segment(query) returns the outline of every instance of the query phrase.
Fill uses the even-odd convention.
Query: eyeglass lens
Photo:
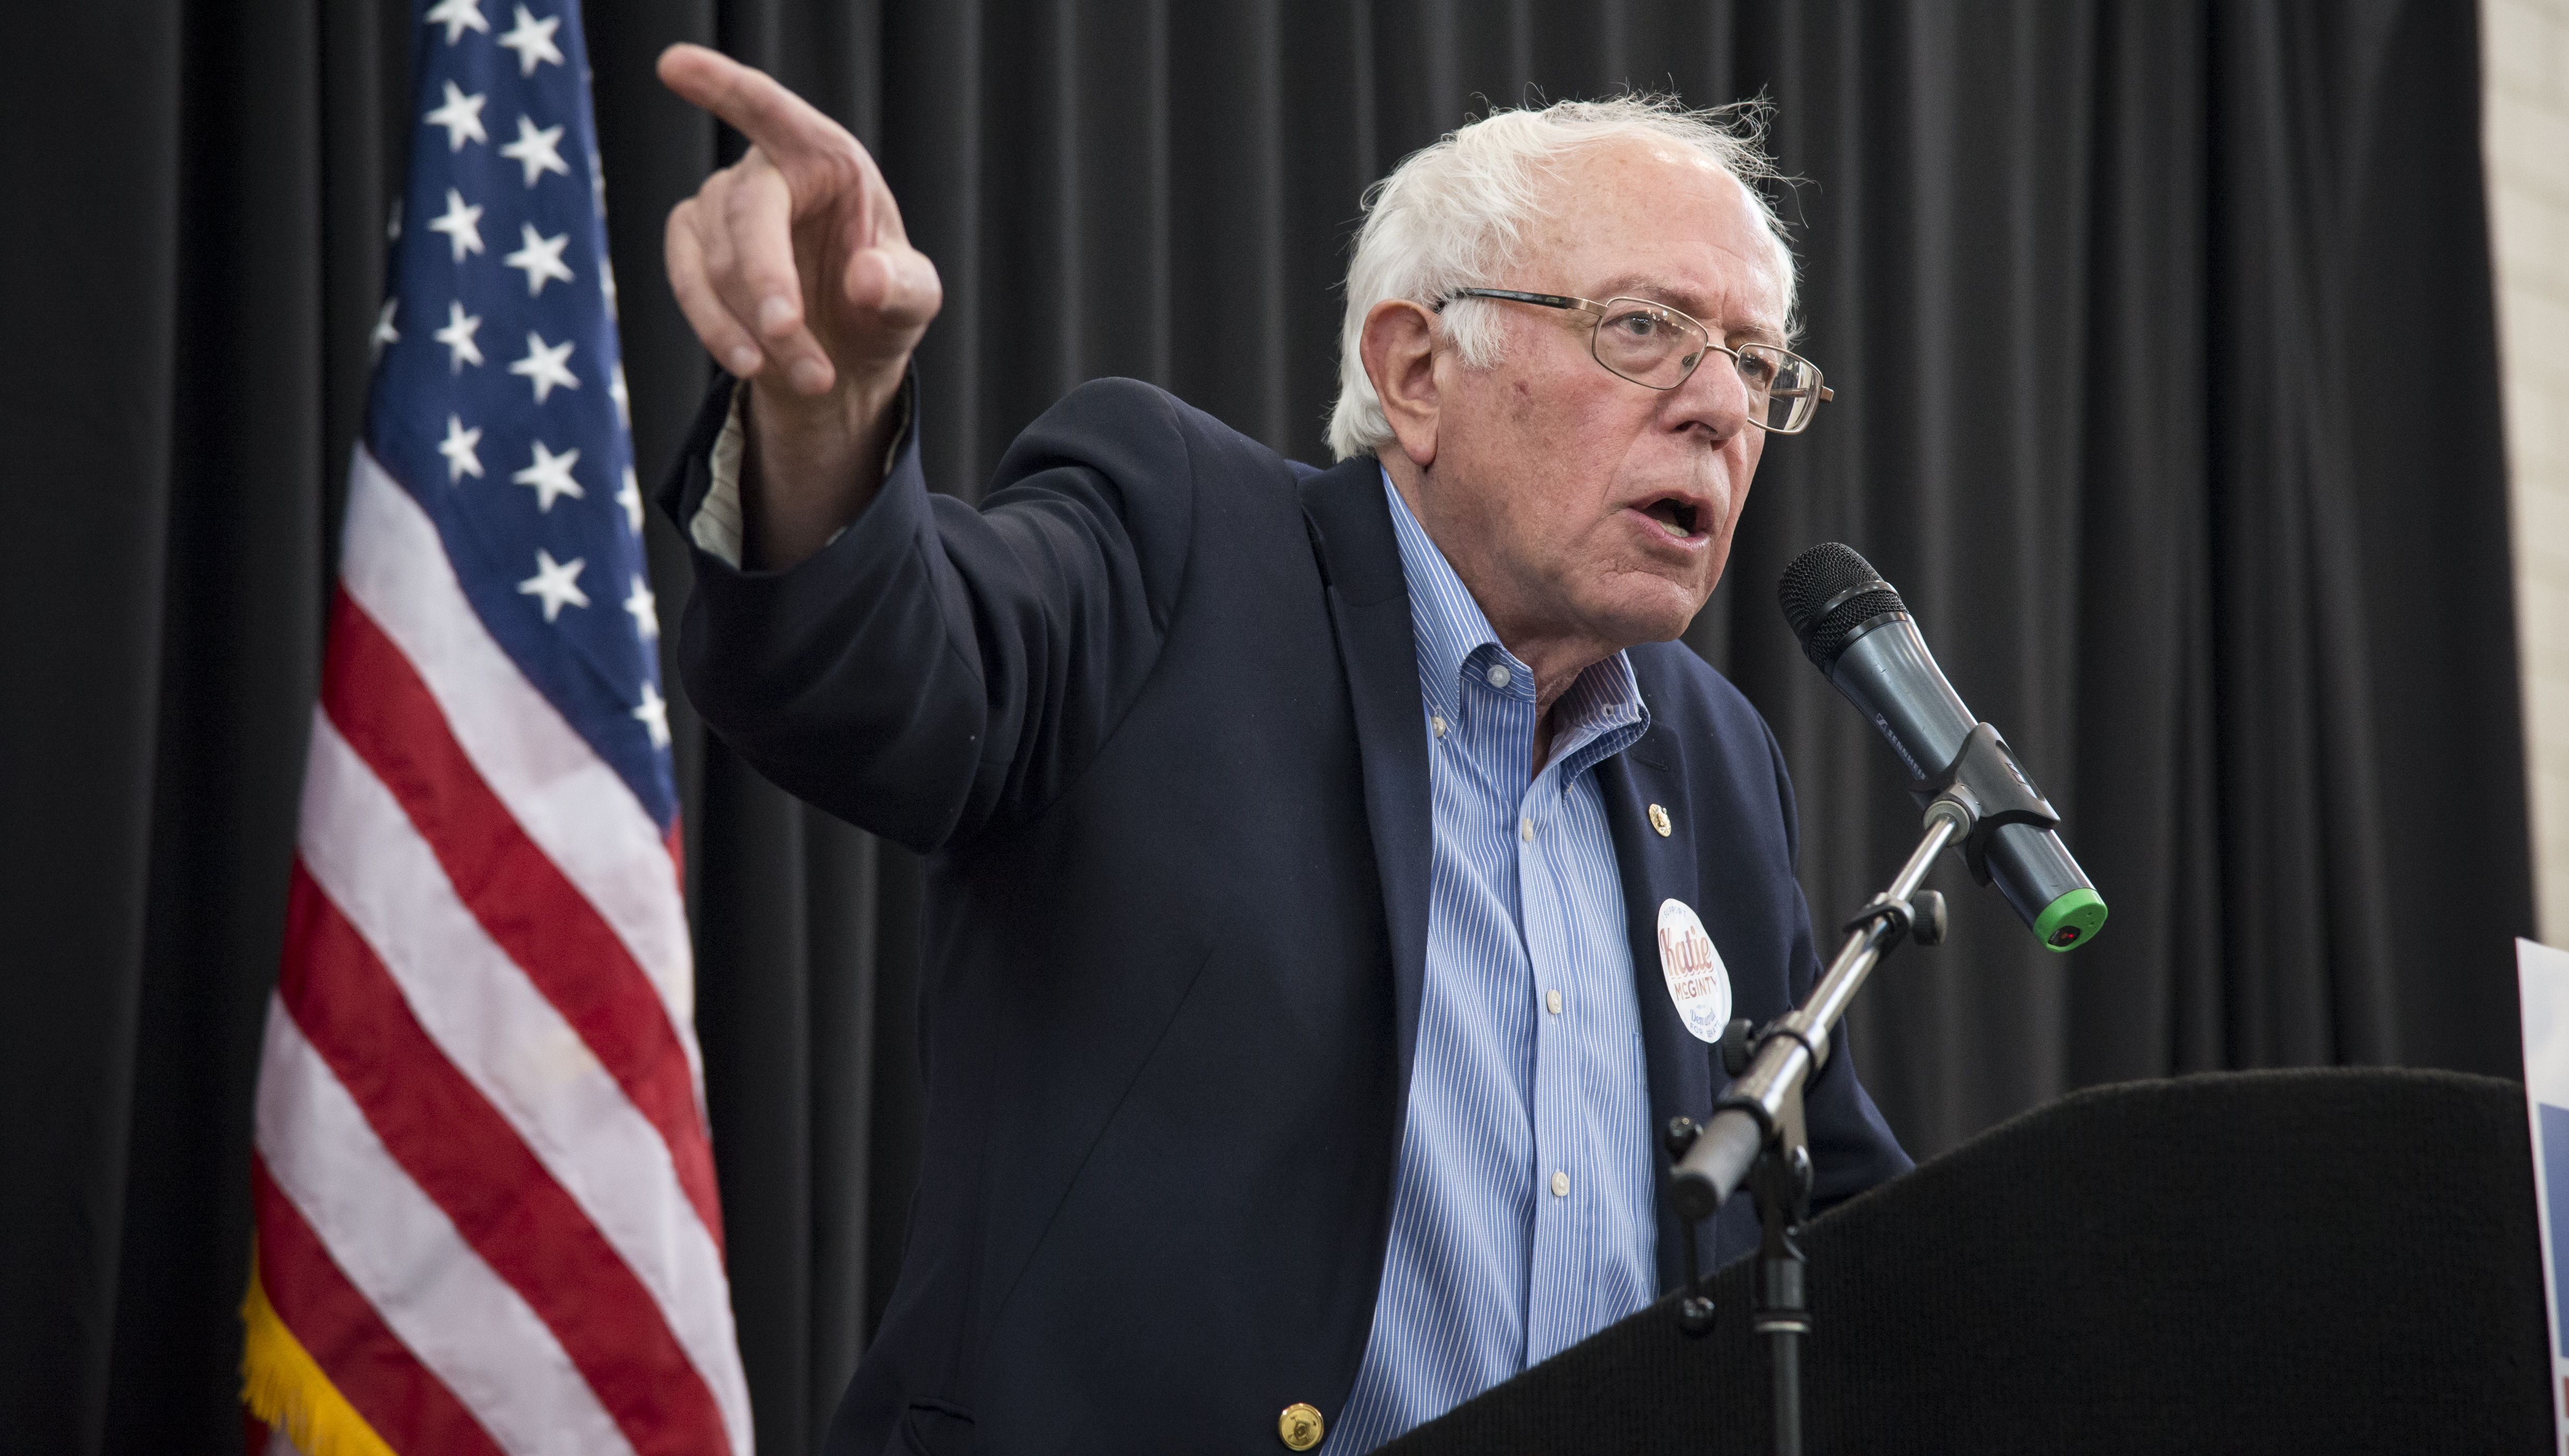
[[[1753,371],[1765,377],[1760,420],[1771,433],[1794,433],[1809,422],[1819,394],[1815,369],[1797,356],[1757,345],[1742,347],[1739,365],[1744,378]]]
[[[1619,375],[1653,388],[1670,389],[1685,378],[1709,343],[1703,332],[1660,307],[1631,298],[1610,299],[1595,331],[1595,351],[1600,362]]]
[[[1710,347],[1708,336],[1691,322],[1644,299],[1618,298],[1609,301],[1595,332],[1595,354],[1601,364],[1619,375],[1653,388],[1668,389],[1683,381]],[[1814,372],[1806,361],[1783,351],[1753,344],[1740,346],[1733,363],[1749,390],[1755,419],[1769,431],[1789,434],[1807,421],[1816,403]]]

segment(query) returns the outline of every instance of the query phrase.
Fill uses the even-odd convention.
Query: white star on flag
[[[575,274],[560,258],[569,238],[567,231],[550,239],[542,238],[532,224],[522,223],[522,248],[504,257],[505,265],[523,270],[527,274],[529,296],[539,295],[548,279],[572,280]]]
[[[531,330],[528,336],[529,352],[525,357],[509,366],[508,372],[529,378],[534,388],[536,404],[545,404],[553,386],[578,389],[578,381],[564,363],[574,346],[574,341],[567,339],[557,346],[547,346],[539,334]]]
[[[458,416],[451,414],[446,436],[437,448],[449,465],[451,486],[467,474],[479,479],[485,475],[478,458],[476,447],[485,433],[478,427],[468,430],[463,427]]]
[[[666,748],[671,740],[667,722],[667,705],[654,684],[646,680],[642,685],[642,703],[632,711],[631,716],[644,724],[654,748]]]
[[[490,33],[489,23],[479,9],[479,0],[439,0],[425,15],[425,24],[432,27],[443,24],[447,27],[446,43],[451,46],[456,43],[463,29],[469,28],[486,35]]]
[[[426,124],[447,129],[451,152],[459,152],[467,139],[487,145],[488,139],[480,115],[486,100],[486,95],[465,96],[452,80],[444,83],[444,104],[428,113],[425,118]]]
[[[581,453],[576,447],[559,456],[553,455],[542,440],[533,442],[533,464],[512,476],[514,483],[531,486],[538,491],[540,512],[548,513],[557,496],[567,495],[575,499],[584,499],[584,492],[571,477],[570,471]]]
[[[571,174],[558,154],[557,145],[564,129],[561,125],[539,130],[530,118],[522,114],[518,120],[519,136],[517,140],[500,148],[500,156],[521,163],[525,171],[525,185],[532,188],[543,173],[551,172],[567,177]]]
[[[484,365],[485,359],[477,344],[475,336],[482,321],[480,317],[466,314],[460,301],[451,301],[449,323],[434,333],[435,341],[451,349],[451,372],[459,374],[465,363],[469,362],[477,366]]]
[[[566,603],[584,608],[591,603],[575,582],[585,563],[584,558],[575,558],[565,563],[556,563],[545,549],[537,550],[538,574],[518,584],[519,593],[541,596],[546,622],[554,622],[562,605]]]
[[[660,633],[656,612],[656,601],[643,576],[637,574],[632,577],[631,591],[622,603],[625,610],[634,617],[641,637],[646,640],[656,640]]]
[[[630,465],[623,470],[623,483],[615,499],[617,504],[624,509],[630,529],[638,537],[643,530],[643,505],[635,472]]]
[[[378,320],[370,336],[370,357],[379,356],[385,346],[399,341],[400,335],[393,323],[399,300],[395,297],[386,299],[380,312]]]
[[[630,424],[629,407],[629,393],[620,359],[612,366],[609,396],[617,410],[619,422],[628,428]]]
[[[564,64],[564,58],[551,39],[560,22],[559,15],[538,21],[523,4],[515,7],[516,25],[498,38],[497,45],[518,52],[522,67],[522,77],[533,77],[540,63]]]
[[[601,253],[598,259],[600,291],[606,313],[611,322],[617,318],[618,299],[615,280],[610,258]]]
[[[486,250],[478,228],[478,221],[484,210],[480,204],[466,206],[457,188],[449,187],[447,191],[447,211],[429,223],[431,230],[447,234],[452,244],[453,260],[460,264],[468,253],[479,253]]]

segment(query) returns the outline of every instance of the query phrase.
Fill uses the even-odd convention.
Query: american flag
[[[307,766],[282,970],[268,1011],[255,1115],[255,1261],[246,1302],[245,1399],[272,1452],[750,1452],[749,1401],[734,1334],[692,1012],[692,962],[679,886],[679,831],[614,314],[581,25],[572,0],[425,0],[418,14],[411,168],[398,211],[364,439],[352,464],[344,546]]]

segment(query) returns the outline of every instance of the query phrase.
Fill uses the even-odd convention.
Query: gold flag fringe
[[[394,1456],[392,1449],[341,1394],[278,1315],[266,1297],[253,1255],[250,1278],[240,1311],[245,1328],[242,1399],[249,1412],[272,1429],[282,1429],[302,1456]]]

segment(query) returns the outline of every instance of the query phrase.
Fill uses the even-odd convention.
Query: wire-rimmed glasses
[[[1643,298],[1619,297],[1600,302],[1572,296],[1472,287],[1452,290],[1437,308],[1454,299],[1474,297],[1521,302],[1593,314],[1592,353],[1602,366],[1620,377],[1655,390],[1674,389],[1688,378],[1708,350],[1729,355],[1751,399],[1748,422],[1771,434],[1794,434],[1808,427],[1818,403],[1834,398],[1816,366],[1787,350],[1754,342],[1733,347],[1717,343],[1703,325],[1678,310]]]

